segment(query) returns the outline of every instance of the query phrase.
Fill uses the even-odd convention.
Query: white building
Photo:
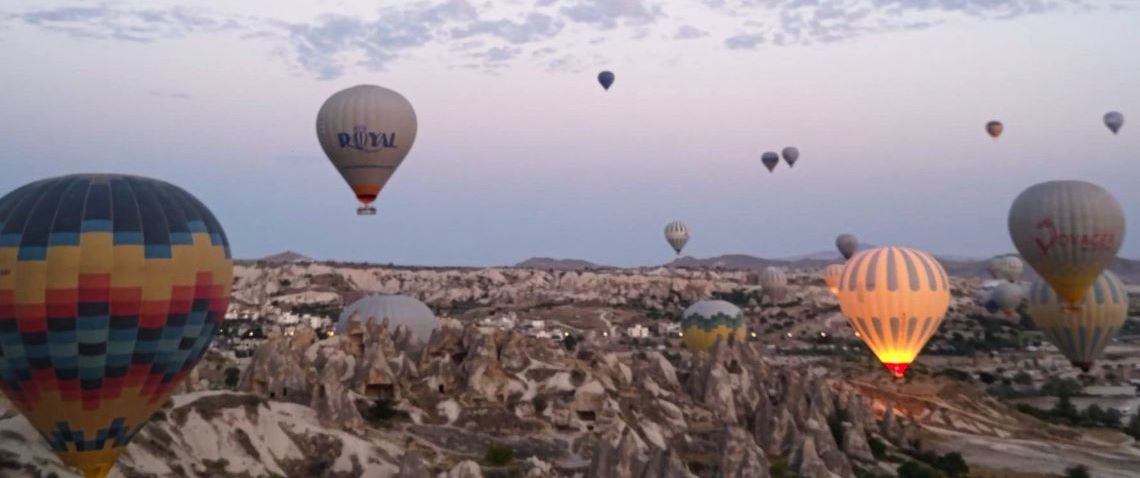
[[[639,324],[632,326],[626,330],[626,334],[630,337],[635,338],[644,338],[649,337],[649,329]]]

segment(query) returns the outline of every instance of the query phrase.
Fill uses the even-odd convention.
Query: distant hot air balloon
[[[607,71],[603,71],[598,74],[598,81],[604,89],[608,91],[608,90],[614,82],[615,78],[614,72]]]
[[[316,124],[318,138],[324,152],[352,189],[362,205],[357,211],[359,215],[373,215],[377,211],[371,205],[411,149],[417,133],[417,119],[411,104],[397,92],[380,86],[360,85],[337,92],[325,101],[318,114]]]
[[[949,281],[943,268],[933,257],[922,251],[900,247],[880,247],[859,252],[848,263],[841,278],[837,296],[843,313],[859,336],[878,358],[897,378],[901,378],[927,342],[937,330],[948,308],[950,299]]]
[[[832,264],[824,267],[823,274],[824,280],[832,294],[837,294],[838,292],[839,281],[844,269],[844,264]]]
[[[1002,123],[998,121],[991,121],[986,124],[986,131],[995,141],[999,138],[1003,131],[1004,127]]]
[[[1103,120],[1106,126],[1116,135],[1124,124],[1124,117],[1121,113],[1114,111],[1104,114]]]
[[[389,326],[389,330],[394,332],[396,328],[402,325],[407,327],[413,338],[425,344],[430,338],[432,333],[438,326],[438,320],[427,305],[415,298],[403,295],[372,295],[356,301],[342,311],[335,325],[335,331],[337,335],[349,334],[350,324],[355,322],[380,324],[387,319]]]
[[[737,340],[744,340],[746,332],[742,310],[731,303],[721,300],[703,300],[692,305],[685,310],[682,315],[681,325],[683,342],[687,348],[693,351],[705,351],[712,347],[718,339],[727,340],[732,336]]]
[[[669,244],[675,251],[678,256],[690,237],[690,229],[686,224],[680,221],[673,221],[666,225],[665,230],[665,238]]]
[[[1017,309],[1025,298],[1024,292],[1021,286],[1017,284],[1009,282],[1002,282],[994,288],[989,297],[989,302],[992,302],[996,310],[1003,312],[1008,317],[1015,317]]]
[[[1125,220],[1121,207],[1109,193],[1099,186],[1086,182],[1069,180],[1040,183],[1028,188],[1017,197],[1011,206],[1008,222],[1011,239],[1021,255],[1051,286],[1070,305],[1077,305],[1093,282],[1114,258],[1122,243],[1125,231]]]
[[[788,167],[793,167],[799,156],[799,152],[797,148],[793,147],[786,147],[781,151],[784,161],[790,166]]]
[[[840,234],[835,241],[836,247],[845,259],[849,259],[857,252],[859,243],[856,237],[850,234]]]
[[[87,478],[106,477],[125,447],[205,353],[226,313],[232,282],[232,262],[226,234],[208,208],[188,192],[165,182],[136,176],[86,174],[57,177],[30,183],[0,198],[0,328],[0,388],[67,465],[80,469]]]
[[[788,279],[785,272],[780,268],[768,266],[762,271],[759,278],[759,282],[762,287],[764,292],[773,300],[779,300],[783,298],[788,286]]]
[[[1076,310],[1067,306],[1048,284],[1040,279],[1035,280],[1029,289],[1028,310],[1037,328],[1076,366],[1087,372],[1106,346],[1122,327],[1127,317],[1129,302],[1128,294],[1124,285],[1116,275],[1109,271],[1104,271],[1083,296],[1081,307]]]
[[[1011,255],[1005,255],[1001,256],[996,256],[990,259],[987,265],[987,271],[996,279],[1003,279],[1010,282],[1016,282],[1021,278],[1023,271],[1023,263],[1017,256]]]
[[[773,172],[776,166],[779,164],[780,158],[778,154],[774,152],[766,152],[762,154],[761,160],[764,166],[771,172]]]

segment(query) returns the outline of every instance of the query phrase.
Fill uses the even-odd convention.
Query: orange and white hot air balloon
[[[923,251],[901,247],[881,247],[858,252],[846,265],[840,280],[837,296],[843,313],[859,336],[883,364],[897,378],[901,378],[925,345],[937,330],[948,309],[950,298],[948,277],[939,262]]]
[[[825,267],[823,271],[823,276],[829,290],[834,294],[838,294],[839,281],[844,269],[844,264],[832,264]]]
[[[1014,201],[1009,212],[1008,225],[1012,240],[1021,255],[1069,306],[1077,308],[1092,284],[1115,257],[1123,241],[1125,230],[1125,218],[1121,207],[1112,195],[1099,186],[1083,181],[1066,180],[1040,183],[1027,188]]]
[[[318,112],[316,127],[320,145],[330,160],[351,188],[361,204],[357,212],[361,215],[374,215],[376,211],[371,204],[407,155],[415,140],[417,131],[417,119],[412,105],[401,94],[389,89],[372,85],[359,85],[337,92],[327,99]]]

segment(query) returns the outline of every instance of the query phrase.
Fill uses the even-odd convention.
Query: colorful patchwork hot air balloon
[[[105,477],[127,444],[204,354],[226,313],[232,281],[232,261],[226,235],[212,213],[192,195],[168,183],[140,177],[90,174],[58,177],[27,184],[0,199],[0,388],[45,438],[64,463],[79,468],[88,478]]]
[[[832,294],[837,294],[838,291],[839,281],[844,269],[844,264],[832,264],[824,267],[823,274],[824,280]]]
[[[666,240],[675,251],[678,256],[690,237],[690,231],[687,225],[680,221],[674,221],[667,224],[664,231]]]
[[[317,135],[322,149],[351,188],[362,205],[357,210],[358,215],[373,215],[377,211],[371,205],[409,152],[415,140],[417,131],[417,119],[412,106],[401,94],[389,89],[372,85],[360,85],[337,92],[327,99],[319,110],[316,123]]]
[[[843,313],[859,336],[884,365],[898,378],[902,377],[907,369],[937,330],[948,309],[950,300],[949,281],[943,268],[933,257],[922,251],[901,247],[881,247],[859,252],[849,261],[841,277],[837,296]]]
[[[695,351],[705,351],[712,347],[718,339],[727,340],[730,336],[734,336],[736,340],[744,340],[746,334],[743,313],[738,307],[728,302],[720,300],[703,300],[692,305],[683,312],[681,324],[683,342],[688,349]]]
[[[1013,242],[1023,258],[1068,303],[1075,306],[1099,275],[1115,257],[1123,241],[1125,230],[1125,218],[1119,203],[1103,188],[1087,182],[1070,180],[1040,183],[1027,188],[1014,201],[1009,212],[1008,225]]]
[[[1040,279],[1035,280],[1029,290],[1028,311],[1038,329],[1076,366],[1087,372],[1103,350],[1120,329],[1127,318],[1129,299],[1125,286],[1117,276],[1109,271],[1104,271],[1085,294],[1079,308],[1066,307],[1062,300],[1047,283]]]

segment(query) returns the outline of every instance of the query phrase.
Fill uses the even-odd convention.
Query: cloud
[[[766,37],[762,34],[746,34],[742,33],[726,38],[724,43],[727,48],[735,50],[748,49],[754,49],[761,44],[766,43]]]
[[[483,69],[525,62],[549,69],[573,69],[583,62],[574,46],[615,40],[639,42],[663,38],[692,41],[710,36],[709,31],[738,32],[721,40],[723,49],[750,50],[766,44],[778,46],[843,42],[873,34],[922,29],[962,20],[996,21],[1060,11],[1083,12],[1094,8],[1090,0],[704,0],[698,3],[665,2],[661,0],[528,0],[510,3],[490,2],[475,7],[471,0],[418,0],[407,2],[392,0],[371,15],[323,14],[304,21],[282,21],[269,9],[261,16],[233,16],[199,8],[134,6],[128,3],[80,4],[0,14],[0,30],[8,34],[13,23],[81,39],[147,43],[212,34],[231,34],[240,39],[268,43],[272,56],[283,58],[306,73],[321,79],[337,78],[352,68],[382,70],[411,51],[441,45],[460,57],[451,64]],[[684,18],[686,23],[666,21]]]

